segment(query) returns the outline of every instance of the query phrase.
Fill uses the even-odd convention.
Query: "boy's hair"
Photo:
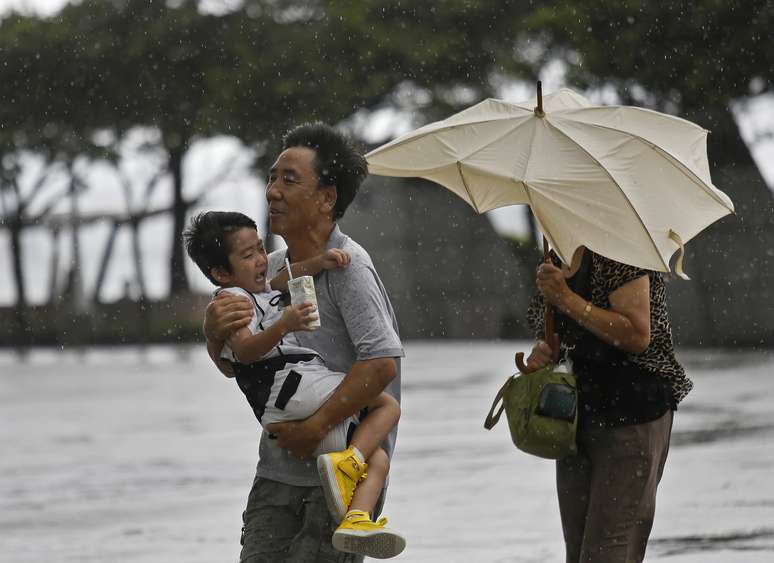
[[[318,122],[300,125],[287,132],[283,140],[283,150],[295,147],[305,147],[313,149],[316,153],[314,164],[318,175],[320,185],[337,187],[337,198],[333,211],[332,219],[335,221],[342,217],[357,193],[361,184],[368,174],[367,162],[361,153],[345,135],[326,124]]]
[[[212,269],[218,267],[224,268],[228,273],[232,271],[228,258],[231,251],[229,235],[242,228],[248,228],[257,229],[256,223],[244,214],[236,212],[211,212],[203,212],[192,218],[190,225],[183,233],[186,250],[191,259],[195,262],[204,275],[215,285],[221,285],[211,274]]]

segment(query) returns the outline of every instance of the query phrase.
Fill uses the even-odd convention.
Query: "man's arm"
[[[356,361],[330,398],[310,417],[302,421],[282,423],[267,426],[267,430],[277,435],[277,446],[289,450],[294,457],[305,458],[310,456],[319,443],[332,428],[350,416],[356,414],[375,399],[397,375],[397,366],[394,358],[379,358],[368,360]]]

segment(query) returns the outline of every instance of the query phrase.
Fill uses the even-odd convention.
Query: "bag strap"
[[[511,381],[510,376],[508,379],[498,392],[495,398],[488,414],[485,420],[484,425],[485,429],[490,430],[497,424],[504,409],[504,403],[500,405],[500,407],[496,414],[494,412],[497,406],[498,402],[502,402],[503,397],[506,390]]]

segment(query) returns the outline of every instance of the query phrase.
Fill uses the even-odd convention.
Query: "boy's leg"
[[[373,403],[368,405],[367,415],[361,420],[350,441],[350,445],[356,447],[367,461],[376,451],[381,449],[381,445],[398,422],[400,417],[400,406],[395,398],[383,392],[376,399]]]
[[[323,488],[332,514],[342,520],[352,501],[354,492],[368,467],[365,461],[377,451],[381,451],[380,446],[399,419],[400,408],[396,400],[383,392],[374,403],[368,405],[368,414],[361,420],[350,441],[351,446],[347,450],[320,455],[316,460]],[[380,493],[377,493],[372,502],[370,513]],[[382,472],[382,483],[386,478],[386,468]],[[375,467],[375,476],[379,474],[380,469]],[[387,468],[390,462],[384,454]],[[379,492],[383,488],[379,485]]]
[[[368,467],[366,479],[358,483],[355,490],[348,510],[360,510],[368,513],[373,516],[375,508],[383,489],[389,470],[390,462],[389,458],[384,450],[379,448],[367,459]]]
[[[390,558],[399,554],[405,549],[406,540],[400,533],[387,527],[387,518],[377,519],[374,515],[389,468],[389,458],[384,450],[379,448],[370,458],[367,478],[359,483],[355,490],[352,502],[346,515],[338,529],[334,532],[332,542],[334,547],[344,552],[355,553],[377,558]]]

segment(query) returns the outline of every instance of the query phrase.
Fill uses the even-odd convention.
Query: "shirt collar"
[[[334,227],[332,231],[326,244],[326,250],[337,248],[342,248],[347,237],[341,231],[337,223],[334,223]]]

